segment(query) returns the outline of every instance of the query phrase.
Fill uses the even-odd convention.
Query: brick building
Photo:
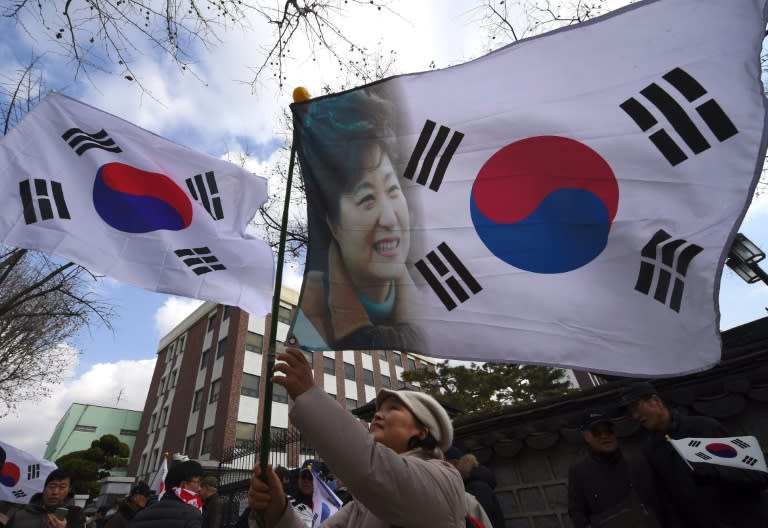
[[[260,433],[266,364],[263,355],[266,351],[269,318],[253,318],[238,308],[207,302],[160,340],[157,352],[157,360],[129,468],[129,475],[138,475],[139,479],[150,479],[161,463],[163,453],[182,453],[194,459],[215,464],[221,454],[239,443],[252,441]],[[373,399],[380,388],[405,388],[401,378],[402,371],[425,367],[434,370],[435,360],[421,356],[391,351],[306,352],[314,371],[315,380],[345,408],[352,409]],[[272,420],[272,431],[288,430],[289,403],[284,388],[274,385]],[[282,292],[277,337],[279,343],[285,339],[292,313],[298,301],[298,293],[285,287]],[[408,388],[418,390],[417,386],[408,384]]]

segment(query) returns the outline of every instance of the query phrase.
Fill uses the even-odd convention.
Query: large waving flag
[[[768,472],[762,450],[755,436],[744,436],[740,437],[714,438],[695,438],[667,439],[684,460],[688,462],[712,464]]]
[[[0,241],[8,245],[43,251],[71,260],[93,271],[142,288],[238,306],[257,316],[269,311],[273,274],[273,257],[267,242],[247,237],[245,228],[267,196],[266,181],[233,164],[192,151],[116,117],[54,92],[41,102],[0,141],[0,175],[7,190],[0,197]]]
[[[43,491],[46,478],[57,467],[54,463],[44,459],[36,457],[22,450],[0,441],[0,500],[15,503],[27,504],[33,495]]]
[[[720,357],[718,285],[727,251],[751,198],[765,156],[765,107],[758,60],[766,23],[765,1],[658,0],[638,3],[595,20],[513,44],[472,62],[442,70],[391,78],[366,87],[293,105],[303,175],[307,186],[310,244],[300,310],[291,330],[305,348],[402,349],[444,358],[557,365],[601,372],[654,376],[693,372],[713,366]]]

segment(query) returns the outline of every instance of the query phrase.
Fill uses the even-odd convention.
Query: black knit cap
[[[641,399],[646,399],[653,395],[658,395],[658,392],[652,384],[648,382],[635,382],[630,384],[621,391],[619,406],[623,409]]]

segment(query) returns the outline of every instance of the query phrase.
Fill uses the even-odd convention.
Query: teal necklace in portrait
[[[376,325],[381,324],[388,318],[393,310],[395,302],[395,292],[394,281],[391,281],[389,291],[384,301],[380,303],[376,303],[368,299],[358,292],[356,294],[367,313],[372,323]]]

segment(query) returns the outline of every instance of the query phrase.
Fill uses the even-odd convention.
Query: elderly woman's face
[[[337,242],[346,268],[355,286],[363,290],[384,285],[388,288],[389,282],[402,274],[410,243],[408,207],[389,156],[382,152],[378,146],[368,158],[378,161],[369,168],[364,169],[362,177],[349,192],[343,193],[340,199],[338,222],[329,221],[330,228]]]
[[[416,422],[414,415],[397,397],[391,396],[384,400],[376,412],[370,426],[369,430],[375,441],[385,445],[398,453],[402,453],[408,450],[408,444],[410,439],[415,436],[426,437],[428,431]]]

